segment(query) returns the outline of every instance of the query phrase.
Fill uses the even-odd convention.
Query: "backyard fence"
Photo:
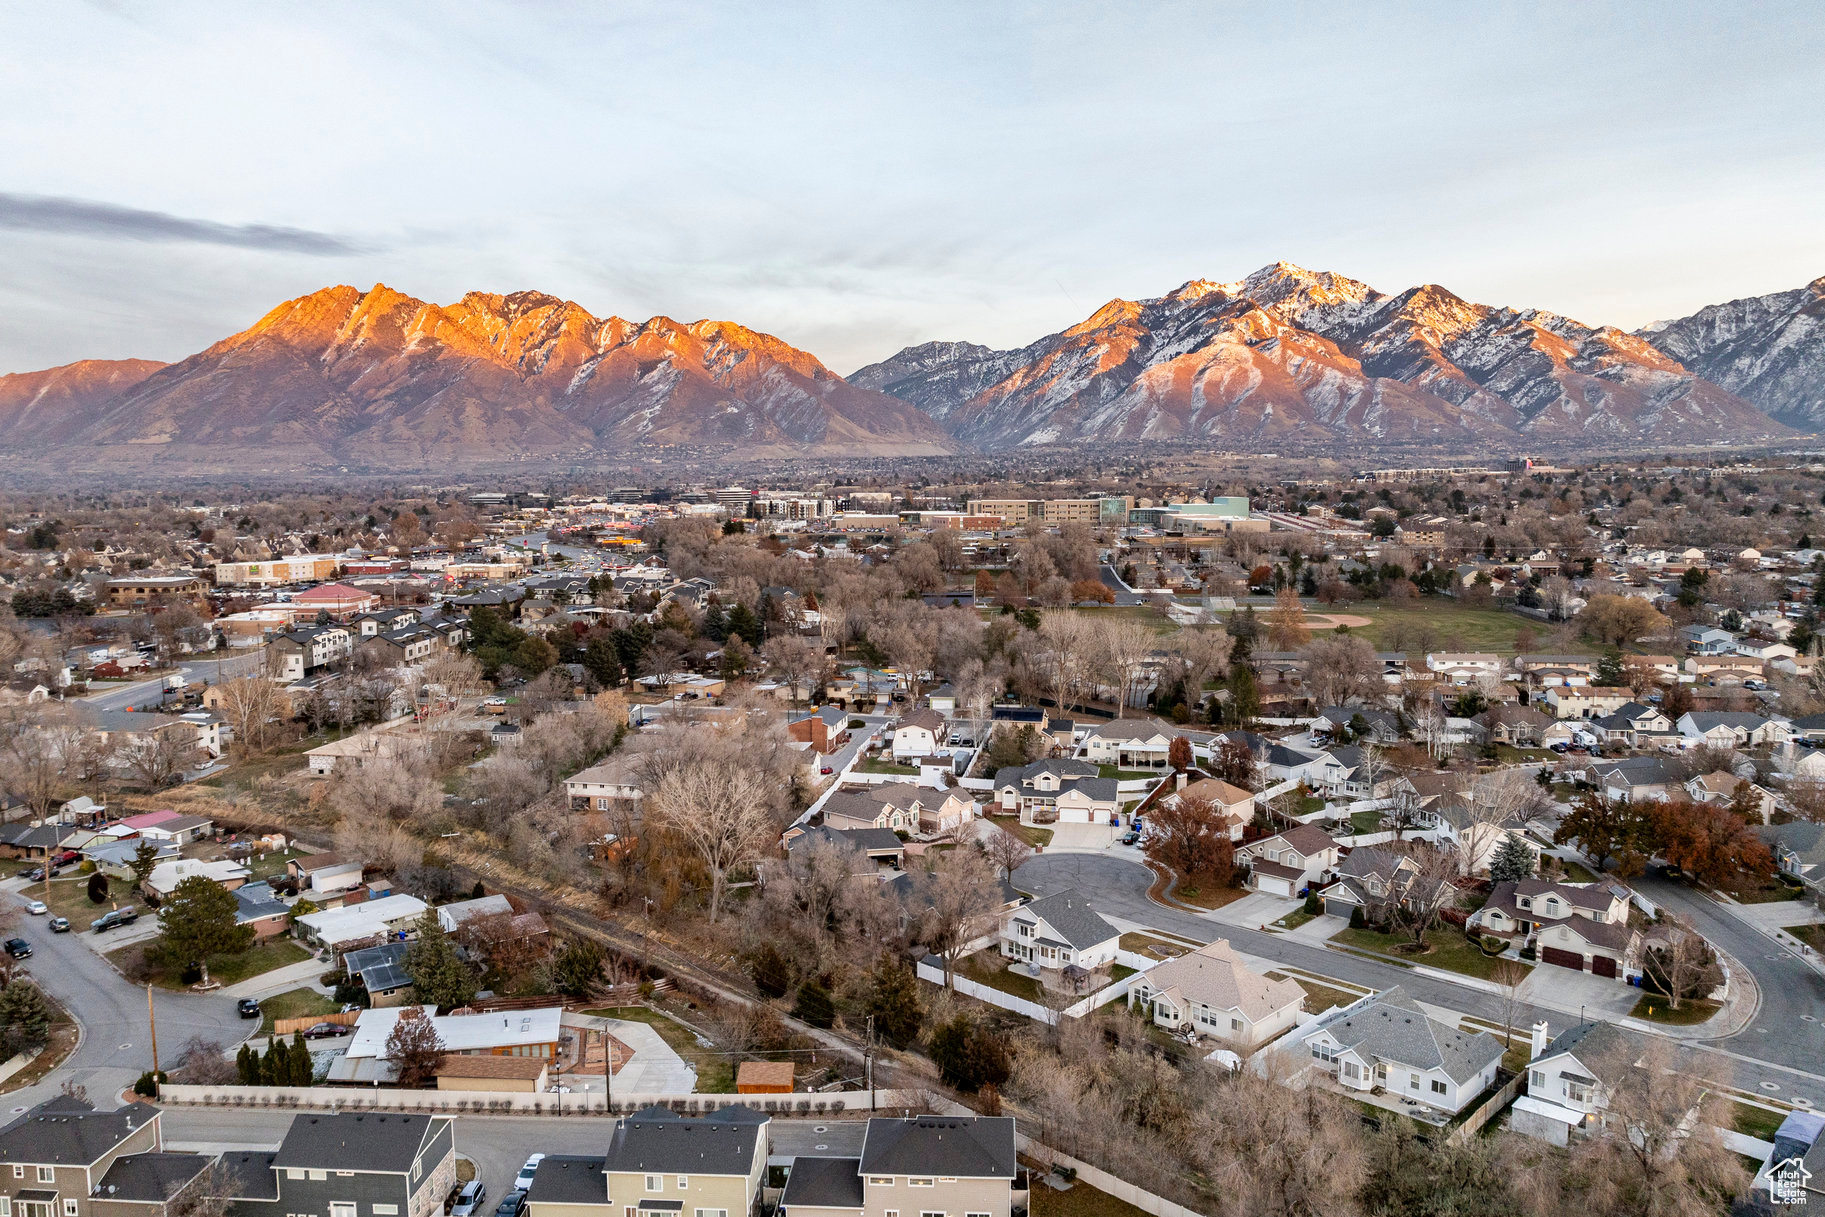
[[[274,1023],[274,1037],[283,1037],[319,1024],[328,1023],[344,1026],[354,1026],[361,1011],[347,1011],[343,1012],[293,1018],[276,1019]]]
[[[705,1114],[732,1103],[777,1116],[888,1113],[928,1110],[930,1097],[920,1090],[887,1090],[740,1096],[712,1094],[616,1094],[611,1104],[606,1095],[438,1090],[344,1087],[215,1086],[164,1084],[158,1096],[165,1105],[288,1110],[387,1111],[433,1114],[606,1115],[626,1114],[656,1104],[686,1115]]]
[[[1467,1145],[1491,1121],[1511,1104],[1525,1085],[1526,1075],[1524,1071],[1515,1075],[1495,1091],[1467,1116],[1460,1125],[1446,1137],[1447,1145],[1458,1146]]]

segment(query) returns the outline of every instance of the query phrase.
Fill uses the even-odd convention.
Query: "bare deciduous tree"
[[[726,748],[710,750],[666,768],[644,799],[649,823],[671,833],[705,865],[710,877],[709,921],[719,920],[729,872],[754,862],[775,839],[780,826],[775,811],[777,791],[769,785],[766,774],[749,766],[737,752]]]

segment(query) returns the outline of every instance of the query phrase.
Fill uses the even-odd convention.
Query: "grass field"
[[[1276,927],[1287,930],[1296,929],[1314,919],[1318,914],[1309,913],[1300,908],[1282,917],[1272,924]]]
[[[1429,953],[1411,953],[1396,949],[1412,940],[1407,934],[1389,934],[1366,928],[1345,928],[1332,937],[1332,942],[1388,955],[1401,960],[1458,972],[1483,979],[1491,979],[1498,966],[1498,959],[1487,956],[1461,933],[1448,927],[1441,927],[1428,933],[1427,942],[1432,949]]]
[[[1170,894],[1171,899],[1206,910],[1219,909],[1250,894],[1245,888],[1221,886],[1185,886],[1182,881],[1180,886],[1173,888]]]
[[[1784,927],[1785,931],[1816,949],[1825,953],[1825,924],[1817,923],[1803,925]]]
[[[1738,1133],[1764,1140],[1772,1140],[1787,1113],[1750,1105],[1737,1101],[1730,1101],[1731,1128]]]
[[[1450,600],[1436,597],[1398,603],[1373,601],[1341,607],[1339,611],[1368,617],[1372,624],[1351,631],[1370,640],[1379,649],[1386,649],[1387,634],[1397,626],[1416,626],[1431,632],[1431,650],[1492,652],[1504,655],[1516,654],[1516,631],[1525,626],[1541,632],[1541,625],[1501,609],[1469,607]]]
[[[1361,810],[1351,813],[1350,821],[1353,832],[1358,835],[1373,833],[1379,831],[1383,815],[1380,810]]]
[[[1050,845],[1054,834],[1052,829],[1038,826],[1021,824],[1016,819],[996,820],[1000,827],[1026,841],[1029,846],[1042,847]]]
[[[1175,958],[1193,949],[1189,946],[1139,932],[1130,931],[1122,934],[1119,940],[1119,948],[1134,953],[1160,959]]]
[[[98,904],[89,901],[87,892],[90,875],[77,875],[73,869],[67,877],[53,878],[47,898],[45,883],[34,883],[19,893],[23,898],[42,901],[49,907],[51,915],[62,916],[69,920],[75,932],[87,932],[92,921],[115,907],[143,907],[138,900],[131,880],[110,879],[109,884],[110,899]],[[36,918],[33,924],[41,924]]]
[[[652,1027],[671,1048],[697,1069],[697,1093],[733,1093],[735,1089],[735,1067],[728,1056],[700,1044],[696,1033],[663,1013],[645,1006],[590,1009],[583,1012],[588,1015],[644,1023]]]
[[[1007,960],[993,949],[976,952],[958,961],[955,966],[956,974],[1024,1000],[1038,1004],[1042,1002],[1041,986],[1034,978],[1013,973],[1008,969]]]
[[[1702,1023],[1711,1018],[1720,1008],[1717,1002],[1697,1000],[1684,1000],[1677,1011],[1671,1009],[1669,999],[1658,994],[1643,994],[1631,1012],[1632,1017],[1647,1021],[1669,1025],[1690,1026]]]
[[[1114,765],[1108,764],[1098,764],[1099,776],[1106,779],[1111,778],[1121,781],[1148,779],[1157,779],[1163,775],[1160,771],[1145,771],[1123,770]]]
[[[854,767],[855,772],[882,775],[908,775],[917,776],[919,771],[913,767],[897,764],[890,761],[870,759],[858,762]]]
[[[1334,1007],[1346,1006],[1359,999],[1362,995],[1298,977],[1289,977],[1305,991],[1307,1009],[1317,1014]],[[1267,972],[1266,977],[1271,980],[1287,980],[1289,976],[1278,972]]]
[[[208,973],[211,980],[225,987],[310,958],[312,953],[300,944],[290,939],[276,939],[262,944],[257,944],[238,954],[213,956],[208,961]],[[177,975],[146,961],[144,949],[157,939],[147,939],[108,952],[107,957],[129,979],[141,983],[149,981],[162,988],[177,990],[186,988]]]
[[[280,993],[260,1001],[263,1016],[261,1034],[272,1035],[276,1020],[322,1015],[336,1012],[339,1008],[331,998],[308,988],[299,988]]]

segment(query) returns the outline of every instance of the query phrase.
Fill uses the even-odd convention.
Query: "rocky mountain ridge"
[[[1710,306],[1682,319],[1657,323],[1637,332],[1640,338],[1707,379],[1751,401],[1777,419],[1807,431],[1825,424],[1825,275],[1802,288]]]

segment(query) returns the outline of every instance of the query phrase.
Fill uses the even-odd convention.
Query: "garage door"
[[[1325,912],[1330,915],[1349,918],[1357,906],[1351,902],[1333,899],[1326,899],[1325,904]]]
[[[1090,823],[1090,815],[1087,809],[1081,808],[1060,808],[1058,812],[1058,823]]]
[[[1617,975],[1617,964],[1614,959],[1598,955],[1593,955],[1591,961],[1591,972],[1596,975],[1614,979]]]
[[[1260,892],[1276,896],[1287,897],[1292,896],[1289,881],[1282,877],[1270,876],[1257,873],[1253,875],[1255,889]]]
[[[1542,947],[1541,956],[1543,962],[1580,971],[1583,971],[1583,958],[1580,954],[1551,947]]]

